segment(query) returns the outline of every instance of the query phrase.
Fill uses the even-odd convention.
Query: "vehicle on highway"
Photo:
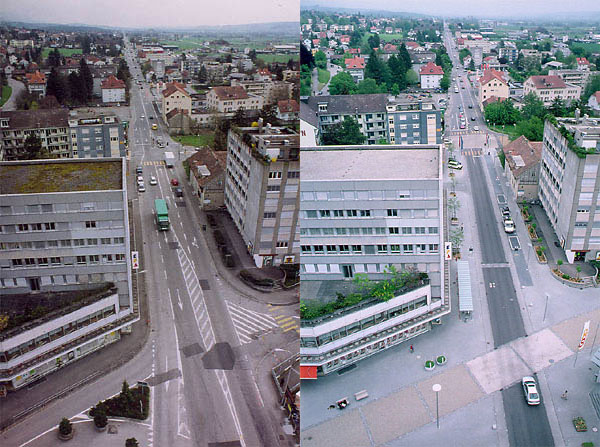
[[[479,129],[480,131],[479,126],[475,125],[473,128],[474,131],[479,131]]]
[[[471,116],[470,120],[471,118],[471,121],[475,121],[476,119],[476,117],[475,116]]]
[[[172,178],[171,181],[171,185],[174,186],[178,186],[179,184],[178,180],[176,178]]]
[[[450,159],[448,163],[448,166],[450,169],[454,169],[461,170],[463,166],[462,165],[461,163],[453,159]]]
[[[143,170],[142,166],[137,166],[136,169],[136,174],[142,174]]]
[[[444,138],[443,142],[446,144],[452,144],[452,140],[448,138]]]
[[[170,229],[170,224],[168,214],[168,205],[164,199],[155,199],[155,206],[156,222],[159,230],[164,231]]]
[[[151,120],[155,118],[153,116],[149,116],[149,120],[150,118]]]
[[[461,89],[465,89],[465,86],[463,85],[462,84]]]
[[[144,179],[142,175],[138,175],[137,178],[137,182],[138,184],[143,183],[144,183]]]
[[[144,183],[138,183],[138,192],[145,192],[146,190]]]
[[[155,176],[151,176],[149,181],[150,185],[157,185],[157,180]]]
[[[178,187],[174,189],[175,196],[178,197],[183,197],[183,192],[182,188]]]
[[[167,168],[172,168],[174,167],[175,157],[173,153],[174,152],[165,152],[164,156],[165,164]]]
[[[471,105],[470,103],[468,106],[469,109],[472,109],[473,107],[472,103]]]
[[[509,234],[514,233],[515,229],[515,225],[513,220],[509,218],[509,219],[504,220],[504,231]]]
[[[461,122],[459,127],[461,128],[459,129],[464,129],[466,128],[466,124],[463,122]]]
[[[454,90],[455,93],[459,93],[458,87],[455,87]]]
[[[539,405],[541,401],[539,392],[538,391],[536,382],[534,378],[530,376],[526,376],[522,378],[522,385],[525,399],[528,405],[534,406],[535,405]]]
[[[155,123],[152,124],[152,129],[155,130],[159,129],[158,128],[158,125]]]

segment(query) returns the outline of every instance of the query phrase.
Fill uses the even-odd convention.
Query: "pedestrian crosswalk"
[[[483,134],[486,133],[482,130],[475,131],[469,130],[461,130],[453,129],[449,131],[451,135],[459,136],[460,135],[468,135],[479,134]]]
[[[242,344],[247,344],[252,342],[262,335],[274,331],[279,326],[275,318],[270,315],[250,310],[236,304],[226,301],[227,306],[235,329]]]
[[[474,156],[481,156],[483,153],[482,149],[478,148],[480,149],[462,149],[461,151],[461,155]]]
[[[269,304],[268,307],[269,312],[274,314],[273,316],[282,330],[286,332],[294,330],[299,333],[299,326],[298,321],[299,317],[295,316],[283,315],[279,314],[280,308],[273,306]]]
[[[143,165],[148,166],[160,166],[164,165],[164,161],[162,160],[155,160],[153,161],[147,161],[143,162]]]

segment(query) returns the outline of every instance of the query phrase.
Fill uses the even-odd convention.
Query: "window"
[[[383,235],[386,234],[386,228],[384,227],[375,227],[375,234]]]
[[[438,234],[438,227],[429,227],[429,234]]]
[[[338,218],[343,217],[343,210],[333,210],[333,217],[337,217]]]
[[[327,245],[326,248],[328,253],[336,253],[337,251],[336,245]]]
[[[437,253],[439,250],[439,244],[429,244],[429,251],[432,253]]]
[[[111,243],[111,238],[101,238],[101,244],[104,245],[110,245]]]
[[[112,255],[110,254],[104,254],[103,256],[102,254],[103,263],[111,263],[112,261]]]
[[[387,253],[387,245],[383,244],[384,245],[377,245],[377,252],[380,253]]]
[[[347,245],[340,245],[339,248],[339,250],[341,254],[345,254],[349,253],[349,246]]]
[[[96,238],[89,238],[88,240],[87,238],[87,243],[89,246],[93,246],[98,245],[98,239]]]
[[[347,233],[347,232],[346,228],[336,228],[336,235],[346,235]]]
[[[96,221],[86,221],[85,224],[86,228],[96,228]]]
[[[91,255],[90,254],[89,259],[90,264],[98,264],[99,262],[99,255]]]
[[[400,253],[400,245],[398,244],[392,244],[391,246],[390,244],[390,249],[391,253]]]
[[[330,210],[320,210],[319,213],[321,218],[328,217],[330,217]]]
[[[426,231],[425,227],[415,227],[415,234],[425,234],[425,229]]]
[[[403,248],[404,253],[413,253],[413,244],[405,244],[404,243]]]
[[[360,216],[363,217],[370,217],[371,215],[371,210],[360,210]]]
[[[122,237],[117,237],[113,239],[113,243],[116,244],[124,244],[124,238]]]
[[[77,262],[77,264],[86,264],[86,257],[84,256],[77,256],[76,260]]]
[[[355,253],[362,253],[362,246],[360,245],[352,245],[352,251]]]
[[[359,235],[360,233],[360,228],[348,228],[350,236],[351,235]]]
[[[304,253],[311,253],[311,246],[307,245],[302,245],[301,248],[301,252]]]
[[[51,256],[50,261],[52,265],[57,265],[61,264],[61,258],[59,257],[52,257]]]
[[[317,211],[315,210],[305,210],[306,218],[317,218]]]
[[[265,212],[263,216],[265,220],[266,219],[276,218],[276,212]]]
[[[322,228],[322,234],[325,235],[333,235],[334,233],[334,229],[332,228]]]
[[[319,228],[310,228],[309,231],[310,235],[320,235],[321,233],[321,229]]]
[[[282,177],[282,172],[278,171],[270,171],[268,177],[270,179],[281,179]]]
[[[405,235],[412,234],[412,228],[410,227],[402,227],[402,234]]]
[[[29,227],[28,224],[18,224],[18,228],[17,231],[22,232],[24,232],[29,231]]]
[[[45,230],[55,230],[55,223],[53,222],[48,222],[50,223],[45,223]]]
[[[367,227],[361,229],[362,233],[362,234],[367,235],[373,234],[373,228]]]
[[[323,245],[315,245],[314,248],[314,253],[317,254],[323,254],[324,252]]]
[[[123,254],[116,254],[115,256],[115,260],[118,261],[125,261],[125,255]]]
[[[72,241],[68,239],[66,240],[61,240],[60,243],[61,247],[70,247],[72,245]]]
[[[357,217],[358,213],[358,211],[356,210],[346,210],[347,217]]]
[[[388,209],[387,212],[387,216],[390,217],[394,217],[398,216],[398,210],[396,209]]]
[[[84,246],[85,244],[85,240],[83,239],[74,239],[74,241],[73,241],[75,246]]]
[[[389,234],[399,234],[399,227],[390,227],[389,230]]]
[[[267,192],[276,192],[280,191],[281,188],[280,185],[268,185],[267,188]]]
[[[426,244],[417,244],[416,247],[418,251],[422,253],[426,252]]]
[[[25,261],[25,265],[35,265],[35,259],[33,258],[26,258]]]
[[[38,265],[43,266],[48,266],[48,258],[39,258],[37,259]]]
[[[15,267],[24,265],[22,259],[12,259],[12,265]]]

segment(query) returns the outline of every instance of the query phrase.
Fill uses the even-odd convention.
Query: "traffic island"
[[[581,417],[577,417],[573,419],[573,423],[576,431],[579,432],[583,432],[587,431],[587,426],[585,420]]]
[[[94,418],[95,423],[98,415],[104,414],[105,416],[122,417],[140,420],[146,420],[149,414],[150,390],[148,386],[142,385],[130,388],[125,380],[120,394],[112,398],[100,402],[89,410],[88,415]]]

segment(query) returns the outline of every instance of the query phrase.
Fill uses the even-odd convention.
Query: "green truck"
[[[156,222],[159,230],[166,231],[170,229],[170,224],[168,214],[168,207],[166,201],[163,199],[155,199],[155,204]]]

